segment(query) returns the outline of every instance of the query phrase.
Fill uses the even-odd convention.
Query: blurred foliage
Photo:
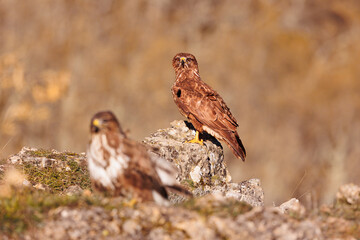
[[[356,0],[298,0],[294,1],[248,0],[174,1],[166,0],[142,1],[120,1],[106,0],[100,1],[2,0],[0,7],[0,153],[3,158],[26,145],[79,152],[85,150],[89,132],[89,119],[98,110],[112,109],[125,129],[130,129],[130,136],[139,140],[158,129],[167,127],[170,121],[181,118],[171,96],[170,89],[175,77],[170,62],[177,52],[191,52],[197,57],[202,78],[222,95],[239,122],[239,133],[249,154],[244,164],[237,161],[225,147],[233,179],[238,181],[252,177],[260,178],[265,190],[267,203],[279,203],[291,197],[297,197],[307,204],[315,205],[319,202],[328,201],[342,183],[352,181],[359,184],[360,128],[360,71],[358,65],[360,61],[360,2]]]
[[[324,222],[322,225],[322,230],[324,234],[327,239],[336,238],[341,239],[345,239],[351,235],[354,239],[360,239],[360,203],[349,204],[343,201],[336,201],[333,205],[327,206],[325,205],[320,208],[319,214]]]
[[[226,199],[226,201],[216,201],[211,197],[205,197],[201,198],[192,198],[180,204],[187,209],[198,212],[198,213],[206,218],[212,215],[214,215],[226,217],[230,216],[234,218],[251,210],[252,210],[252,206],[244,202],[240,202],[234,199]]]
[[[111,205],[97,196],[72,195],[72,196],[51,194],[47,192],[34,190],[26,188],[22,189],[13,190],[11,196],[7,197],[0,196],[0,222],[2,223],[0,226],[0,233],[5,236],[7,235],[14,238],[19,237],[25,230],[37,227],[47,216],[47,214],[50,210],[62,206],[75,207],[79,207],[101,206],[109,209],[122,207],[122,205]]]

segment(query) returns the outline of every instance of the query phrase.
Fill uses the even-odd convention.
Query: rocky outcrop
[[[220,185],[231,181],[231,177],[227,169],[224,159],[223,150],[221,144],[214,138],[209,135],[205,135],[205,140],[203,145],[195,143],[187,143],[186,141],[193,139],[195,135],[195,131],[191,124],[185,121],[177,121],[170,122],[171,128],[161,129],[152,134],[143,141],[143,143],[151,147],[152,151],[176,165],[178,169],[178,173],[177,178],[180,182],[185,181],[191,181],[192,186],[209,185]]]
[[[264,194],[260,184],[260,180],[256,179],[252,179],[238,183],[231,182],[231,178],[224,159],[223,150],[221,144],[213,137],[205,133],[203,136],[204,144],[190,143],[185,142],[194,138],[195,134],[195,130],[191,124],[185,121],[178,120],[171,122],[171,128],[161,129],[152,134],[143,141],[153,152],[171,162],[177,167],[178,171],[177,179],[181,182],[190,185],[195,196],[202,196],[208,194],[213,194],[220,195],[226,198],[233,198],[240,201],[244,201],[253,206],[262,206],[264,203]]]
[[[95,207],[88,209],[72,209],[68,207],[59,208],[50,213],[50,219],[37,235],[44,239],[98,239],[106,237],[106,239],[171,239],[175,240],[190,239],[266,239],[323,239],[321,230],[314,220],[298,221],[280,213],[277,209],[257,207],[251,210],[248,206],[236,203],[232,201],[216,200],[210,196],[198,200],[193,205],[182,207],[160,207],[150,204],[142,205],[132,208],[114,209],[110,211],[103,208]]]
[[[91,193],[89,178],[86,167],[86,155],[31,148],[24,148],[17,154],[10,157],[6,163],[0,162],[0,232],[3,239],[158,239],[291,239],[360,239],[360,187],[354,184],[345,185],[340,188],[334,204],[315,209],[306,210],[297,199],[292,199],[278,207],[263,207],[264,194],[258,179],[252,179],[239,183],[233,183],[225,164],[221,145],[210,136],[205,136],[204,145],[185,143],[196,135],[190,125],[183,121],[173,121],[170,128],[158,130],[143,142],[156,154],[172,162],[179,171],[177,178],[180,182],[189,186],[195,197],[191,199],[183,199],[175,195],[171,196],[172,206],[159,206],[153,203],[132,203],[120,198],[108,198]]]
[[[10,166],[17,166],[25,175],[23,180],[23,184],[40,190],[47,190],[53,193],[63,193],[67,194],[67,191],[74,192],[74,189],[78,189],[79,192],[90,187],[91,185],[87,168],[87,161],[85,153],[80,154],[69,152],[61,152],[54,150],[47,150],[27,147],[23,147],[20,152],[11,156],[7,160],[7,164],[2,168],[6,168]]]
[[[50,167],[58,169],[60,171],[69,171],[70,169],[69,164],[69,160],[73,160],[82,165],[86,165],[86,158],[85,153],[78,154],[74,153],[66,152],[60,152],[56,150],[49,150],[39,149],[35,148],[23,147],[20,152],[9,157],[8,159],[8,163],[21,165],[30,164],[40,169]]]
[[[360,186],[358,186],[352,183],[348,184],[346,184],[340,187],[340,188],[336,195],[337,201],[345,202],[349,204],[359,204],[360,202]]]

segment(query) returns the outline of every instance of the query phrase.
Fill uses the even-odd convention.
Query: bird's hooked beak
[[[94,119],[93,121],[93,125],[96,127],[100,127],[101,123],[101,120],[97,119]]]
[[[92,127],[94,132],[97,133],[100,129],[101,124],[102,126],[102,121],[99,119],[94,119],[92,123],[93,126]]]
[[[186,58],[185,57],[181,57],[180,60],[181,66],[184,68],[186,62]]]

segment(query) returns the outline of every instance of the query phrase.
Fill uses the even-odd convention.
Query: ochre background
[[[167,128],[172,120],[183,119],[172,100],[170,89],[174,80],[174,74],[171,64],[172,57],[179,52],[191,52],[197,57],[202,78],[222,95],[240,124],[238,131],[248,152],[245,164],[235,158],[225,145],[226,159],[235,182],[251,178],[260,178],[268,205],[277,204],[295,196],[308,205],[331,201],[339,185],[349,182],[360,183],[360,0],[307,0],[281,1],[259,0],[198,1],[186,0],[119,1],[107,0],[98,1],[2,0],[0,4],[0,158],[5,158],[26,146],[84,152],[89,138],[89,120],[96,111],[110,109],[115,113],[132,138],[140,141],[159,128]]]

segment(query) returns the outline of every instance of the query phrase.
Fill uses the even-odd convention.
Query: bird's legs
[[[189,141],[186,141],[186,143],[197,143],[201,145],[203,145],[203,139],[200,140],[199,137],[199,131],[196,130],[196,133],[195,138]]]

